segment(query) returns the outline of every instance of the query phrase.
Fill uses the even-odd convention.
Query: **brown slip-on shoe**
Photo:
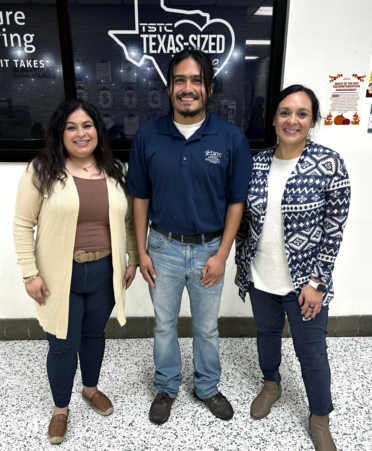
[[[329,428],[329,416],[319,416],[311,414],[309,421],[309,425],[314,439],[316,451],[337,451],[336,447],[331,435]]]
[[[194,389],[193,393],[194,397],[201,401],[204,401],[210,409],[213,414],[218,418],[224,420],[228,420],[232,418],[234,414],[233,408],[227,398],[219,392],[215,395],[209,398],[203,399],[199,398]]]
[[[149,417],[150,421],[156,424],[161,424],[165,423],[168,419],[170,415],[171,408],[175,398],[171,398],[166,392],[162,392],[157,394],[154,400],[151,405],[149,413]]]
[[[68,415],[62,414],[58,414],[53,416],[50,422],[48,430],[48,439],[51,444],[58,444],[62,442],[65,438],[67,433],[67,419]]]
[[[101,415],[106,416],[110,415],[114,411],[114,407],[108,397],[98,390],[90,399],[83,389],[82,392],[82,399],[88,404],[92,406],[95,411]]]
[[[251,405],[251,409],[250,414],[252,419],[259,420],[264,418],[270,413],[271,407],[275,401],[276,401],[281,397],[282,389],[281,384],[278,385],[276,382],[268,381],[264,381],[264,386],[259,394],[253,401]]]

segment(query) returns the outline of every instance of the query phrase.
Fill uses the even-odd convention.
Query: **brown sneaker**
[[[278,385],[276,382],[268,381],[264,381],[264,386],[258,396],[254,400],[251,405],[251,418],[258,420],[262,419],[268,415],[274,402],[278,400],[281,396],[282,391],[281,384]]]
[[[170,415],[171,407],[173,403],[175,398],[171,398],[166,392],[162,392],[157,394],[154,400],[151,405],[150,409],[149,416],[150,421],[156,424],[161,424],[165,423],[168,419]]]
[[[50,422],[48,430],[48,439],[51,444],[58,444],[62,442],[65,438],[67,433],[67,419],[68,415],[62,414],[58,414],[53,416]]]
[[[218,418],[224,420],[228,420],[233,417],[234,413],[233,409],[230,403],[223,394],[219,392],[215,395],[209,398],[203,399],[199,398],[194,389],[193,393],[194,397],[200,400],[205,402],[210,409],[213,414]]]
[[[336,447],[329,430],[329,416],[319,416],[311,414],[309,421],[309,425],[314,439],[316,451],[337,451]]]
[[[102,392],[98,391],[90,398],[88,397],[83,388],[82,393],[82,399],[88,404],[92,406],[95,411],[101,415],[107,416],[111,414],[114,410],[114,408],[111,402],[106,395],[105,396]]]

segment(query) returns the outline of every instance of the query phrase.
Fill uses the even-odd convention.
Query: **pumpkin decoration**
[[[334,118],[334,124],[337,125],[343,125],[344,119],[345,119],[343,115],[339,115]]]
[[[343,120],[343,124],[341,125],[349,125],[350,123],[350,119],[346,118]]]

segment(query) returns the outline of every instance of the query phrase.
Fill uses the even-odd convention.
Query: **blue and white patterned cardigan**
[[[326,290],[323,297],[323,306],[327,305],[334,297],[332,273],[337,255],[341,246],[343,232],[349,211],[350,195],[350,183],[344,161],[338,153],[309,140],[295,168],[287,181],[282,199],[282,212],[284,228],[284,240],[287,260],[295,290],[298,297],[312,275],[326,284]],[[253,169],[242,221],[236,240],[236,263],[240,268],[240,275],[238,279],[239,295],[244,301],[249,285],[249,268],[256,255],[258,244],[263,227],[268,202],[268,177],[275,150],[273,147],[256,155],[253,159]]]

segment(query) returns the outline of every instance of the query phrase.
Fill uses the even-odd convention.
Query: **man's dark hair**
[[[171,87],[171,92],[169,97],[170,105],[170,110],[173,114],[173,107],[171,99],[173,92],[174,87],[173,80],[174,69],[183,59],[191,58],[199,64],[201,70],[200,72],[206,92],[207,98],[206,107],[209,103],[211,90],[213,82],[214,75],[214,71],[212,63],[208,55],[202,51],[198,49],[192,48],[188,48],[190,49],[185,49],[180,52],[175,54],[171,60],[168,67],[167,76],[167,84],[168,88]]]
[[[296,84],[288,87],[281,91],[276,98],[274,102],[274,116],[281,101],[291,94],[300,92],[304,92],[309,98],[311,102],[312,106],[312,121],[314,126],[320,121],[321,117],[320,111],[319,102],[314,92],[310,89],[303,86],[304,85]]]

